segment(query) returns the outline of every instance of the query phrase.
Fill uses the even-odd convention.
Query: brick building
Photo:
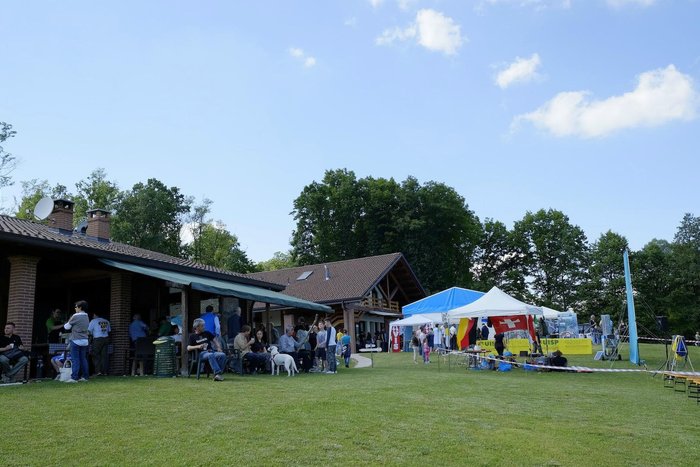
[[[215,303],[222,314],[222,325],[225,326],[226,318],[238,305],[251,323],[253,302],[276,306],[291,306],[322,313],[330,311],[329,307],[283,294],[284,285],[277,284],[155,252],[110,241],[110,213],[99,209],[89,211],[86,229],[73,230],[73,202],[66,200],[56,200],[45,224],[0,215],[0,256],[6,260],[0,262],[0,322],[12,321],[17,325],[16,332],[37,356],[48,353],[46,322],[52,309],[61,308],[67,318],[77,300],[87,300],[90,308],[111,321],[113,350],[111,364],[111,374],[125,373],[125,356],[129,347],[128,326],[134,313],[139,313],[147,323],[175,314],[183,316],[185,342],[192,322],[207,304]]]

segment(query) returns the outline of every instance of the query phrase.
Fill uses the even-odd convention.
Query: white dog
[[[272,375],[278,374],[281,367],[285,368],[289,376],[293,376],[294,373],[299,373],[295,362],[292,356],[285,354],[280,354],[276,346],[271,346],[270,349],[271,358],[272,362],[271,363]]]

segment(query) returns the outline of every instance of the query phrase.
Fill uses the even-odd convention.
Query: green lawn
[[[279,465],[321,465],[396,464],[425,465],[695,465],[700,457],[700,406],[682,394],[663,387],[661,377],[635,373],[597,373],[589,374],[469,371],[456,366],[413,364],[411,354],[376,355],[374,368],[340,370],[337,375],[308,374],[293,377],[265,375],[244,377],[227,375],[225,382],[215,383],[210,379],[110,377],[74,385],[50,381],[0,388],[2,440],[0,465],[186,465],[238,464]],[[664,361],[664,346],[642,344],[640,354],[654,370]],[[595,362],[588,356],[570,358],[570,363],[610,368],[610,362]],[[700,365],[700,348],[691,348],[691,359]],[[627,362],[616,362],[612,368],[630,368]]]

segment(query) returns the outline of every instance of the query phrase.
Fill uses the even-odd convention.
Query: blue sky
[[[457,189],[481,220],[489,216],[510,226],[527,212],[549,207],[561,210],[594,241],[609,228],[627,237],[635,250],[653,238],[671,239],[685,211],[700,215],[699,158],[700,1],[694,0],[482,0],[476,1],[346,0],[342,1],[234,2],[9,2],[0,13],[0,120],[13,124],[18,134],[4,146],[21,160],[13,179],[44,179],[70,187],[100,166],[124,189],[152,176],[197,198],[213,199],[213,218],[222,220],[239,238],[252,260],[260,261],[289,248],[292,203],[306,184],[322,178],[325,169],[347,168],[364,176],[441,181]],[[18,184],[1,192],[5,207],[20,193]]]

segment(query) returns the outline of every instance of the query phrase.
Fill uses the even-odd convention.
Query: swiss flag
[[[516,315],[514,316],[506,316],[490,317],[491,322],[497,334],[511,331],[520,330],[528,331],[533,340],[535,338],[534,329],[534,322],[531,316],[523,315]]]

